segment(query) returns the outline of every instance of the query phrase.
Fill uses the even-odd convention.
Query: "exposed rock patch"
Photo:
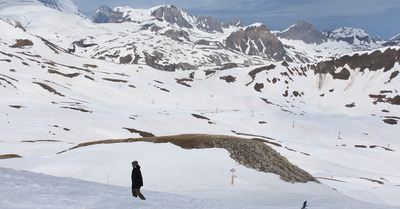
[[[182,38],[187,41],[191,41],[190,40],[188,32],[180,30],[169,29],[171,30],[167,30],[164,35],[171,38],[171,39],[182,42],[184,40],[180,39]]]
[[[22,48],[24,47],[33,46],[33,42],[31,40],[25,39],[17,39],[15,44],[10,47],[15,48]]]
[[[253,139],[248,139],[236,137],[219,135],[191,134],[189,135],[182,135],[158,137],[135,138],[116,140],[106,140],[82,143],[70,149],[76,149],[81,147],[99,144],[124,143],[131,142],[143,141],[157,143],[172,143],[185,149],[222,148],[228,150],[232,159],[247,167],[262,172],[278,174],[282,180],[288,182],[300,182],[305,183],[310,181],[319,182],[318,180],[305,171],[292,164],[284,157],[264,143],[263,140]]]
[[[123,13],[118,11],[114,11],[109,7],[105,5],[104,5],[100,7],[93,13],[92,20],[94,23],[119,23],[124,21],[123,17]]]
[[[124,129],[125,129],[132,133],[138,133],[140,136],[145,137],[155,137],[155,135],[149,132],[139,130],[132,128],[128,128],[124,127]]]
[[[226,47],[243,53],[249,55],[258,55],[265,56],[272,59],[279,61],[283,60],[286,56],[286,52],[282,44],[277,37],[272,34],[268,28],[264,25],[256,25],[252,26],[248,26],[245,30],[241,29],[238,31],[232,33],[226,40]]]
[[[316,65],[311,66],[315,73],[327,74],[331,74],[335,79],[348,79],[350,75],[349,69],[344,68],[345,65],[347,65],[352,69],[359,69],[363,73],[365,69],[369,69],[371,71],[376,71],[380,69],[384,69],[383,71],[385,72],[393,69],[395,62],[400,63],[400,50],[392,49],[389,48],[382,52],[379,50],[374,51],[374,52],[369,54],[365,53],[361,55],[355,54],[352,56],[347,55],[343,56],[338,59],[332,59],[334,60],[320,62]],[[335,73],[336,69],[341,68],[339,67],[343,67],[340,73]],[[391,75],[396,77],[396,74]]]
[[[327,42],[328,38],[321,32],[316,30],[313,26],[313,25],[309,23],[302,20],[300,20],[294,25],[293,25],[289,28],[283,32],[278,34],[277,36],[283,38],[293,40],[300,40],[308,44],[320,44],[326,42]]]
[[[3,159],[19,158],[22,158],[22,156],[15,154],[7,154],[3,155],[0,155],[0,160]]]
[[[128,64],[132,62],[133,58],[131,54],[129,54],[123,57],[120,57],[120,62],[119,60],[120,64]]]
[[[54,89],[46,84],[37,82],[32,82],[36,84],[37,84],[43,88],[44,89],[50,92],[60,96],[64,97],[66,96],[58,92]]]
[[[252,81],[245,85],[247,86],[253,82],[254,82],[255,79],[257,75],[258,74],[264,71],[268,71],[272,69],[275,69],[276,66],[272,64],[271,65],[258,68],[255,69],[249,72],[248,74],[252,79]]]
[[[221,76],[220,78],[221,80],[225,80],[227,83],[231,83],[236,81],[236,77],[234,77],[230,75],[226,76]]]
[[[72,78],[76,77],[80,75],[80,73],[75,73],[65,74],[53,69],[49,69],[48,72],[48,73],[61,75],[65,77]]]

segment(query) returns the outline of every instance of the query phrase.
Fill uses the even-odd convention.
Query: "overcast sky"
[[[203,0],[201,1],[179,0],[87,0],[73,0],[83,13],[90,17],[95,10],[102,5],[106,5],[112,8],[119,6],[128,6],[134,8],[148,9],[155,6],[164,5],[174,5],[180,8],[185,9],[192,15],[212,16],[221,22],[235,18],[239,18],[247,25],[257,22],[264,23],[271,30],[283,30],[295,23],[300,19],[312,23],[315,28],[320,31],[328,29],[334,29],[345,26],[365,29],[368,34],[372,36],[378,35],[384,39],[388,39],[400,33],[400,4],[399,0]]]

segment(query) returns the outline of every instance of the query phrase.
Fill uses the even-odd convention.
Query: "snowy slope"
[[[374,103],[377,97],[395,98],[398,93],[399,63],[395,63],[389,70],[352,69],[349,65],[335,69],[336,74],[347,68],[351,74],[347,80],[335,79],[329,73],[317,74],[307,64],[272,62],[259,57],[251,57],[215,46],[199,46],[187,41],[173,41],[148,30],[140,31],[141,26],[129,23],[96,25],[85,19],[39,5],[2,6],[0,25],[2,29],[0,39],[0,131],[0,156],[15,154],[23,158],[0,160],[0,166],[123,186],[129,185],[129,178],[121,177],[130,173],[129,161],[136,159],[142,162],[146,178],[144,190],[163,201],[171,196],[155,192],[177,193],[185,196],[171,202],[167,207],[174,208],[175,202],[190,204],[192,198],[199,198],[200,204],[216,196],[214,207],[250,204],[255,207],[274,207],[266,196],[278,201],[275,207],[296,208],[306,199],[324,208],[354,207],[357,203],[366,208],[378,208],[343,196],[384,205],[398,206],[400,178],[398,172],[400,168],[398,153],[400,145],[397,139],[399,132],[398,124],[391,125],[382,121],[386,119],[399,120],[400,114],[399,105],[383,102]],[[274,142],[273,148],[321,181],[323,185],[284,183],[272,174],[259,173],[236,164],[224,150],[183,150],[170,144],[158,145],[143,143],[101,145],[79,149],[61,154],[55,154],[86,141],[140,137],[143,131],[159,136],[192,133],[238,135],[251,138],[256,136]],[[111,57],[104,60],[96,59],[108,53],[96,50],[105,50],[125,56],[128,52],[127,41],[134,42],[129,51],[136,47],[150,53],[159,46],[166,56],[164,62],[175,62],[201,63],[204,69],[170,72],[157,70],[140,61],[136,64],[120,64]],[[305,45],[297,41],[286,41],[287,46],[292,46],[292,57],[298,52],[313,61],[334,57],[339,58],[338,54],[354,55],[349,45],[330,42],[319,45]],[[219,67],[206,60],[216,53],[244,65],[221,71],[209,70]],[[231,167],[238,168],[237,181],[242,184],[229,199],[230,187],[225,186]],[[71,43],[85,37],[85,44],[102,42],[102,46],[76,47],[75,54],[66,53]],[[222,41],[221,36],[193,30],[190,37],[205,38]],[[239,196],[245,190],[250,201],[243,203],[226,203],[230,200],[244,200]],[[204,167],[219,174],[197,175]],[[125,194],[126,188],[114,188],[124,202]],[[294,202],[288,201],[284,193],[293,192]],[[143,207],[160,206],[158,202],[143,203]],[[14,20],[20,21],[27,31],[16,27]],[[327,186],[338,190],[333,195]],[[11,196],[5,196],[0,201],[7,201]],[[29,204],[42,204],[28,199]],[[12,202],[11,209],[20,207]],[[53,18],[45,18],[44,14],[51,14]],[[374,54],[370,51],[357,53]],[[101,53],[96,57],[92,52]],[[166,173],[170,168],[174,172]]]
[[[67,178],[62,178],[22,171],[0,168],[0,202],[3,208],[11,209],[34,208],[116,208],[120,209],[131,208],[228,208],[236,209],[247,208],[299,208],[306,199],[310,208],[377,208],[388,209],[395,208],[353,200],[338,193],[327,187],[313,183],[300,185],[279,183],[278,179],[261,173],[240,169],[234,185],[229,185],[229,171],[222,173],[211,169],[213,176],[224,175],[226,179],[225,185],[216,185],[212,184],[202,185],[207,189],[199,189],[197,184],[188,188],[177,182],[172,186],[176,189],[173,193],[152,191],[147,189],[141,189],[146,198],[145,201],[131,197],[129,183],[123,187],[106,184],[94,183]],[[208,158],[215,157],[222,157],[227,159],[223,152],[216,150],[204,152],[199,155],[188,154],[174,148],[178,155],[185,155],[190,160],[199,161],[204,154],[208,154]],[[269,181],[260,182],[255,186],[244,181],[261,175]],[[153,176],[143,170],[145,184],[160,183],[162,186],[165,181],[160,180],[156,182],[150,181]],[[192,169],[189,177],[195,180],[198,173],[197,169]],[[121,174],[118,178],[128,181],[130,172]],[[206,167],[215,166],[212,160],[201,164]],[[188,164],[180,163],[179,168],[185,173]],[[163,166],[164,161],[160,161],[156,164]],[[149,147],[142,145],[139,147],[144,148]]]

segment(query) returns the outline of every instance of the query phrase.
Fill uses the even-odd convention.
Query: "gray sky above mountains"
[[[178,0],[137,0],[133,1],[125,0],[73,0],[83,13],[90,17],[95,10],[102,5],[106,5],[112,8],[119,6],[126,6],[145,9],[161,5],[174,5],[180,8],[185,9],[192,15],[212,16],[221,22],[235,18],[239,18],[247,25],[257,22],[263,23],[271,30],[283,30],[294,24],[300,19],[311,23],[318,30],[334,29],[342,27],[364,28],[366,32],[372,36],[378,35],[384,39],[388,39],[400,33],[400,5],[398,0],[291,0],[206,0],[200,1]]]

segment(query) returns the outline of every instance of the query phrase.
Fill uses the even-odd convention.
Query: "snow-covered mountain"
[[[40,3],[10,1],[0,5],[0,93],[3,98],[0,102],[0,166],[5,167],[122,186],[129,192],[130,162],[135,159],[141,161],[146,181],[144,189],[148,191],[154,202],[143,203],[143,207],[159,206],[171,196],[163,192],[190,196],[172,200],[168,206],[172,209],[175,202],[193,204],[193,198],[200,198],[198,208],[208,199],[214,199],[212,208],[223,208],[231,200],[248,197],[236,207],[267,208],[293,208],[310,198],[316,207],[339,208],[361,205],[365,208],[383,208],[398,207],[400,176],[398,129],[400,117],[399,87],[400,47],[387,47],[355,52],[352,45],[344,41],[328,40],[319,44],[307,43],[303,40],[278,37],[263,24],[255,24],[244,27],[237,21],[232,21],[229,27],[221,26],[222,32],[207,27],[196,26],[195,16],[187,17],[183,10],[170,6],[162,6],[144,10],[121,7],[115,8],[131,20],[118,23],[97,24],[83,17],[48,7]],[[288,183],[277,175],[267,172],[263,155],[245,155],[257,153],[278,154],[260,149],[266,145],[270,146],[291,163],[315,177],[320,183]],[[15,171],[1,171],[7,185],[15,185],[14,175],[33,183],[25,176],[41,179],[49,178]],[[261,142],[263,146],[252,147],[241,145],[233,149],[236,141],[222,140],[225,136],[236,137],[251,144]],[[230,185],[232,167],[237,168],[236,187]],[[10,197],[1,192],[0,200],[16,207]],[[167,21],[169,12],[176,16],[176,21]],[[239,191],[237,196],[228,197],[235,188]],[[288,203],[288,196],[295,197],[296,203]],[[114,190],[121,198],[123,187]],[[213,198],[215,193],[204,195],[216,190],[221,196]],[[275,203],[263,200],[268,194]],[[42,181],[32,187],[46,187]],[[27,206],[33,208],[37,200]],[[286,169],[290,175],[295,169]],[[68,179],[64,188],[70,188]],[[327,206],[326,199],[334,205]],[[185,21],[193,27],[185,26]]]
[[[383,46],[400,46],[400,32],[399,34],[393,37],[383,44]]]
[[[353,46],[355,50],[370,50],[374,49],[379,48],[380,45],[376,43],[376,42],[369,34],[368,35],[364,29],[360,29],[348,27],[342,27],[337,29],[324,31],[324,34],[329,38],[338,41],[343,41],[347,42]]]
[[[400,32],[399,34],[391,38],[390,41],[399,40],[400,38]]]
[[[79,10],[77,6],[70,0],[36,0],[38,1],[44,5],[51,8],[64,12],[70,14],[77,15],[83,17],[85,16],[79,11]]]
[[[165,5],[152,8],[149,11],[151,16],[152,16],[169,23],[178,25],[179,27],[188,28],[196,28],[210,33],[217,32],[223,33],[222,28],[237,27],[244,27],[243,23],[239,20],[235,19],[221,23],[217,21],[214,17],[204,17],[197,15],[193,15],[189,14],[186,10],[178,8],[172,5]],[[112,9],[105,5],[103,5],[97,9],[94,13],[92,18],[93,22],[98,23],[103,23],[118,22],[118,23],[134,21],[138,19],[138,14],[144,15],[138,10],[133,9],[128,7],[117,7]]]

